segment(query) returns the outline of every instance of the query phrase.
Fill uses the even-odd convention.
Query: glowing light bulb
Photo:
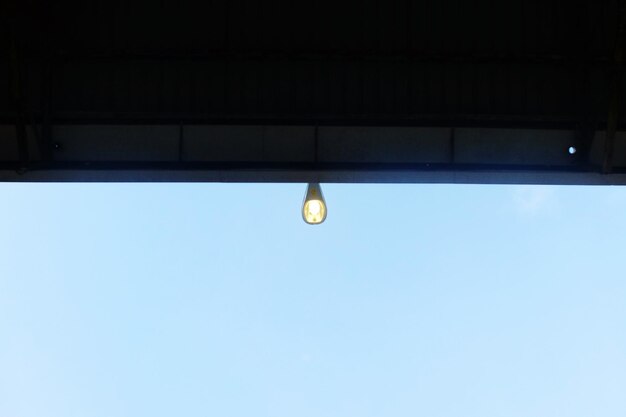
[[[309,224],[320,224],[326,219],[327,211],[326,205],[319,183],[309,183],[307,189],[305,196],[302,211],[304,221]]]
[[[312,215],[317,215],[320,213],[321,209],[321,205],[319,201],[315,200],[308,202],[308,212]]]

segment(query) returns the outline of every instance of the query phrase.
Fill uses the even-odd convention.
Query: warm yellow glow
[[[304,219],[307,223],[312,224],[318,224],[324,221],[326,213],[326,208],[323,202],[319,200],[310,200],[305,202],[303,209],[303,213]]]
[[[319,183],[308,183],[304,201],[302,208],[302,213],[304,221],[309,224],[321,224],[326,219],[327,209],[320,185]]]
[[[308,209],[309,213],[313,215],[317,215],[320,213],[321,209],[321,204],[319,201],[315,200],[308,202]]]

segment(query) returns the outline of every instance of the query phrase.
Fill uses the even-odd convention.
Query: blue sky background
[[[321,226],[307,226],[299,213],[306,186],[299,184],[0,184],[0,417],[218,416],[222,417],[527,416],[626,416],[626,187],[582,187],[407,185],[322,185],[329,208],[328,220]]]

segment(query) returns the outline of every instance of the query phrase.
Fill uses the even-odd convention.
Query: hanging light
[[[302,209],[302,213],[304,221],[309,224],[321,224],[326,219],[327,211],[326,204],[319,183],[309,183],[307,189]]]

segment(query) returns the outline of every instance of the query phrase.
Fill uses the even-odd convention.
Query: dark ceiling
[[[3,52],[0,56],[0,81],[6,94],[0,94],[0,180],[62,180],[337,181],[626,183],[626,105],[622,105],[625,86],[622,82],[626,7],[624,0],[473,0],[394,1],[390,0],[327,1],[245,0],[215,1],[132,0],[31,2],[11,0],[3,14]]]

